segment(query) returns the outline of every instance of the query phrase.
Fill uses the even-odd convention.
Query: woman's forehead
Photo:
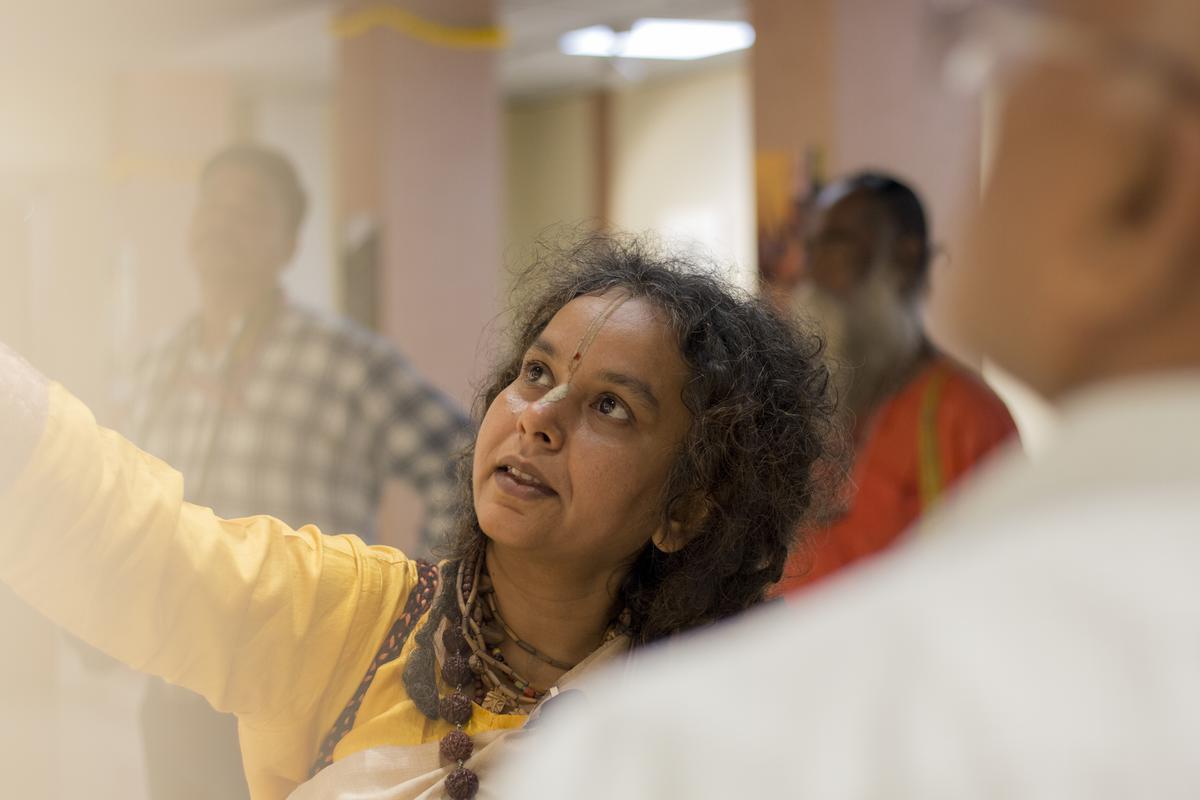
[[[598,367],[609,369],[616,363],[625,371],[637,371],[648,381],[658,383],[671,378],[686,380],[686,372],[675,339],[668,326],[665,315],[652,303],[644,298],[615,292],[577,297],[561,308],[546,327],[534,346],[565,362],[578,361],[579,368]]]
[[[589,342],[617,339],[628,340],[646,340],[647,345],[660,339],[666,327],[666,321],[661,311],[646,299],[617,290],[611,290],[603,293],[585,295],[574,298],[556,312],[543,332],[542,337],[553,340],[556,347],[569,347],[573,353],[584,350]],[[657,347],[653,349],[674,349],[668,341],[661,341],[667,348]]]

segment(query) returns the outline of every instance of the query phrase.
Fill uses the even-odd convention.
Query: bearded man
[[[806,280],[795,290],[796,309],[822,327],[838,387],[839,410],[852,437],[856,454],[840,517],[810,539],[812,545],[798,550],[788,563],[778,590],[788,592],[812,583],[849,564],[888,547],[956,482],[1001,444],[1015,437],[1015,426],[1004,404],[972,373],[932,347],[924,335],[920,312],[931,259],[927,217],[917,193],[895,177],[877,172],[861,172],[832,183],[815,197],[806,245]]]

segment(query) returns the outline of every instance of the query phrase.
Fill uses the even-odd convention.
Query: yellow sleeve
[[[296,531],[271,517],[220,520],[210,510],[182,502],[183,477],[113,432],[99,427],[86,407],[58,385],[51,387],[48,425],[25,471],[0,497],[0,578],[54,621],[127,664],[197,691],[220,710],[237,713],[258,724],[287,724],[289,720],[335,715],[360,678],[416,579],[415,564],[393,549],[367,546],[355,536],[326,537],[310,526]]]

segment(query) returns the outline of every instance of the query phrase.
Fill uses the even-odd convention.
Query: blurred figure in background
[[[818,194],[812,204],[805,269],[808,278],[795,292],[798,313],[812,317],[823,329],[839,387],[839,408],[857,451],[843,515],[792,556],[778,589],[789,591],[808,585],[855,561],[889,546],[941,497],[941,493],[1004,442],[1015,437],[1015,426],[1003,402],[972,373],[935,349],[924,336],[920,307],[927,281],[931,251],[926,213],[915,191],[894,177],[875,172],[861,172],[836,181]]]
[[[294,168],[281,153],[257,144],[237,144],[217,153],[204,168],[188,244],[202,299],[200,312],[143,359],[131,384],[123,430],[145,450],[178,467],[186,477],[187,499],[230,518],[265,513],[296,526],[313,522],[326,532],[352,531],[373,539],[382,486],[393,477],[409,484],[426,502],[423,538],[407,550],[423,556],[450,527],[453,503],[452,457],[471,440],[467,417],[412,369],[391,343],[344,320],[327,319],[287,301],[280,278],[293,257],[307,202]],[[233,715],[218,715],[198,696],[156,680],[149,688],[142,714],[151,796],[157,800],[247,797]]]
[[[984,3],[963,19],[997,68],[1002,101],[998,144],[971,250],[944,297],[962,345],[989,356],[1056,403],[1062,417],[1055,438],[1032,465],[1012,451],[923,523],[939,535],[919,536],[808,598],[644,663],[639,678],[591,695],[590,712],[543,736],[538,759],[513,765],[507,798],[951,797],[1093,798],[1200,797],[1200,683],[1200,581],[1200,207],[1200,5],[1193,0],[1066,0],[1038,6]]]

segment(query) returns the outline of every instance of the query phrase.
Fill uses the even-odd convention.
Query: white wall
[[[294,259],[284,278],[285,286],[290,296],[301,304],[327,312],[334,312],[338,306],[336,282],[339,245],[334,240],[332,167],[333,157],[331,100],[325,93],[284,93],[259,97],[254,104],[253,134],[257,140],[278,148],[292,159],[308,197],[308,210]]]
[[[631,230],[655,230],[670,242],[693,244],[722,263],[733,264],[737,272],[732,277],[748,288],[754,285],[756,270],[750,82],[745,64],[739,63],[678,78],[640,85],[614,93],[612,123],[613,159],[611,178],[610,218],[618,227]]]
[[[25,174],[53,171],[81,171],[98,172],[105,166],[109,151],[109,125],[108,106],[111,92],[106,76],[100,75],[85,77],[76,72],[56,74],[44,69],[34,75],[9,69],[0,71],[0,173],[18,172]]]
[[[732,277],[747,287],[753,286],[756,271],[750,86],[747,68],[740,61],[674,78],[623,87],[610,95],[608,138],[610,153],[607,220],[621,230],[657,232],[669,242],[689,246],[736,269]],[[588,94],[516,103],[508,107],[508,263],[519,262],[534,238],[548,226],[591,219],[601,214],[597,163],[600,140],[594,98]]]
[[[505,113],[507,152],[505,263],[519,265],[527,253],[532,242],[549,227],[597,217],[600,213],[597,159],[599,143],[596,98],[589,93],[540,100],[511,102]]]

